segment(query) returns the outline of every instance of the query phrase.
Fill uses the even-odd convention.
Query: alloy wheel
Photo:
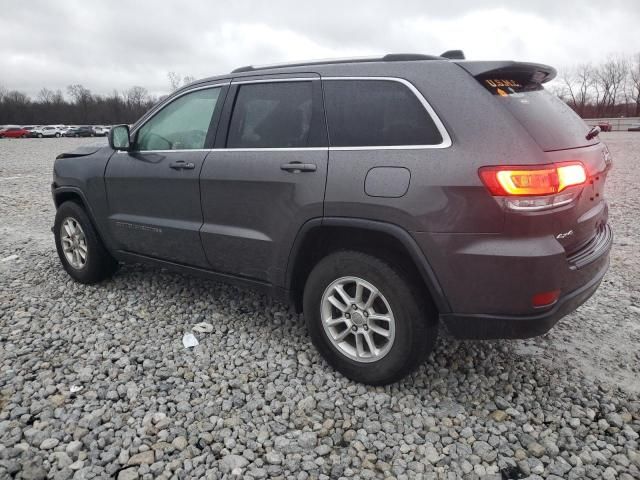
[[[375,286],[363,279],[352,276],[348,276],[337,279],[326,288],[321,298],[321,318],[324,330],[333,346],[339,350],[342,354],[355,361],[365,363],[377,361],[389,353],[395,338],[395,319],[389,303],[381,292]]]
[[[75,219],[71,217],[67,217],[62,222],[60,230],[60,238],[63,252],[68,263],[74,268],[78,270],[82,269],[86,265],[88,256],[88,249],[85,234],[79,222]]]

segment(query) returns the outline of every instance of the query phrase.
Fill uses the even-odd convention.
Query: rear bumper
[[[590,298],[598,288],[609,266],[609,259],[607,254],[596,276],[583,286],[561,297],[551,309],[539,314],[531,315],[501,315],[479,314],[445,314],[440,317],[454,337],[462,339],[518,339],[529,338],[542,335],[549,331],[559,320],[576,309]]]
[[[613,240],[613,233],[605,222],[591,241],[569,255],[553,236],[512,238],[499,235],[420,235],[422,250],[441,253],[429,257],[451,307],[450,311],[442,311],[440,318],[455,337],[472,339],[527,338],[544,334],[564,316],[570,313],[587,300],[597,289],[609,266],[609,254]],[[532,297],[541,292],[555,291],[561,291],[558,301],[550,307],[536,308],[532,306]]]

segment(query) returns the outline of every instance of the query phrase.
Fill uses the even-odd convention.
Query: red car
[[[600,128],[602,132],[611,132],[612,130],[612,124],[608,122],[601,122],[597,124]]]
[[[0,138],[26,138],[30,132],[24,128],[18,127],[11,127],[4,130],[0,132]]]

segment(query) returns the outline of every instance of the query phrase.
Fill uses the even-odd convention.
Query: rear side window
[[[591,140],[586,140],[586,135],[590,129],[582,119],[565,103],[554,95],[545,90],[542,85],[531,80],[531,73],[501,75],[494,73],[477,78],[479,82],[492,93],[495,97],[528,132],[543,150],[548,151],[566,149],[590,145],[598,143],[597,137]]]
[[[261,83],[241,85],[237,94],[234,108],[230,122],[227,140],[227,148],[292,148],[309,146],[313,112],[312,91],[312,81],[307,81]]]
[[[325,105],[331,146],[342,147],[425,145],[436,145],[442,143],[443,139],[434,122],[416,95],[405,85],[399,82],[388,80],[324,80]]]

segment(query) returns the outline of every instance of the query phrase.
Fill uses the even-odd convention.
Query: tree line
[[[81,84],[67,86],[66,96],[59,90],[42,89],[34,99],[17,90],[6,90],[0,84],[0,124],[84,124],[109,125],[121,123],[133,123],[156,103],[164,98],[151,96],[145,87],[135,86],[121,92],[115,90],[109,95],[95,94]],[[640,53],[629,57],[614,55],[597,64],[585,63],[560,70],[560,76],[549,89],[563,100],[583,118],[640,116]],[[170,92],[191,82],[195,79],[190,76],[182,76],[174,72],[168,72],[168,79]]]
[[[66,87],[66,97],[61,90],[41,89],[34,100],[19,90],[7,90],[0,85],[0,125],[6,124],[29,125],[49,124],[80,125],[110,125],[122,123],[133,123],[154,105],[165,97],[151,96],[145,87],[135,86],[120,92],[116,90],[107,95],[95,94],[81,84],[75,84]],[[174,72],[168,72],[169,90],[174,91],[182,86],[192,82],[194,78],[190,76],[181,76]]]
[[[604,61],[598,64],[584,63],[562,70],[558,80],[552,90],[583,118],[614,117],[635,117],[640,116],[640,52],[632,56],[612,55]]]

